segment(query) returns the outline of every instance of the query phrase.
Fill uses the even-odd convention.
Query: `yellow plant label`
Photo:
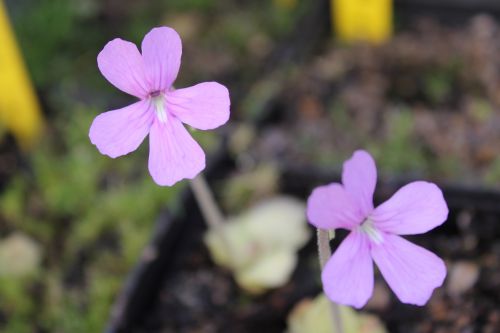
[[[392,17],[393,5],[392,0],[331,0],[332,19],[334,23],[334,29],[337,37],[345,41],[365,41],[375,43],[380,43],[390,38],[392,33]]]
[[[16,138],[23,149],[29,149],[36,141],[40,133],[43,126],[43,122],[39,104],[19,50],[8,18],[6,8],[2,0],[0,0],[0,125],[11,131]]]

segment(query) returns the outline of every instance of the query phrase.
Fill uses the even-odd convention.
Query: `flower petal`
[[[191,87],[172,91],[167,94],[167,109],[171,112],[179,119],[183,122],[197,129],[206,130],[218,127],[227,122],[230,114],[230,101],[228,89],[224,86],[215,82],[204,82]]]
[[[99,115],[94,119],[89,131],[89,136],[92,143],[97,146],[100,152],[113,158],[127,154],[137,149],[149,132],[153,120],[154,114],[148,101],[143,100],[121,109],[106,112]]]
[[[335,252],[327,263],[322,273],[322,277],[323,287],[326,294],[332,301],[342,304],[353,306],[357,308],[363,307],[371,296],[373,291],[374,278],[373,273],[373,264],[370,255],[370,246],[369,241],[365,235],[354,230],[348,235]]]
[[[318,187],[313,191],[308,200],[307,207],[307,216],[310,223],[318,228],[327,230],[332,229],[342,228],[350,230],[360,224],[364,218],[350,196],[340,184],[333,183],[328,185]]]
[[[205,155],[203,151],[196,141],[190,135],[179,120],[172,116],[164,123],[157,120],[153,123],[150,132],[150,141],[149,170],[152,177],[158,185],[166,186],[170,186],[185,178],[192,179],[205,168]]]
[[[147,96],[149,92],[148,84],[147,84],[143,60],[138,50],[136,45],[130,42],[117,38],[107,43],[103,49],[99,54],[97,58],[98,66],[104,77],[117,88],[129,94],[139,98],[143,98]]]
[[[377,228],[386,232],[395,234],[404,235],[417,234],[424,233],[440,225],[446,221],[448,214],[448,208],[443,196],[442,192],[435,184],[422,181],[419,181],[408,184],[400,189],[387,201],[377,207],[371,215],[371,218]]]
[[[182,50],[182,43],[179,35],[174,29],[167,27],[159,27],[151,30],[143,39],[141,48],[147,75],[152,92],[159,91],[166,91],[171,87],[177,76],[180,67]]]
[[[351,194],[362,214],[366,217],[373,211],[373,196],[377,179],[377,172],[375,163],[370,154],[362,150],[357,150],[350,159],[343,163],[342,182],[347,192]]]
[[[418,305],[424,305],[430,298],[434,289],[442,285],[446,275],[446,267],[443,261],[433,253],[402,238],[396,235],[386,234],[384,240],[381,244],[372,244],[371,254],[385,279],[391,288],[403,303]]]

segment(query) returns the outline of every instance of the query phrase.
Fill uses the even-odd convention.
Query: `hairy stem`
[[[319,258],[320,264],[322,269],[324,268],[327,262],[331,256],[331,250],[329,242],[330,242],[330,235],[327,230],[317,229],[317,239]],[[335,333],[344,333],[341,315],[339,305],[333,302],[330,302],[331,306],[331,313],[335,328]]]
[[[218,206],[215,201],[214,197],[203,175],[199,174],[197,177],[191,180],[190,184],[195,197],[200,207],[200,209],[209,227],[216,230],[222,228],[224,223],[224,218]]]
[[[225,219],[215,200],[212,192],[204,176],[200,173],[197,177],[191,180],[190,185],[196,200],[197,201],[205,221],[209,228],[213,229],[219,237],[229,255],[232,265],[234,262],[231,256],[231,245],[226,235],[224,228]]]

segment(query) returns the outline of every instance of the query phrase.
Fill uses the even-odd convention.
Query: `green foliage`
[[[34,309],[34,305],[26,294],[32,282],[31,279],[21,278],[10,278],[2,277],[0,280],[0,294],[2,295],[0,303],[4,312],[10,316],[14,316],[18,318],[27,317]]]
[[[485,179],[488,184],[495,185],[499,183],[500,183],[500,157],[497,157],[492,164],[485,176]]]
[[[116,292],[120,287],[120,280],[111,275],[98,275],[89,280],[90,284],[88,287],[87,294],[79,293],[72,293],[64,295],[58,304],[52,310],[52,320],[48,325],[53,327],[51,331],[66,332],[101,332],[104,330],[103,323],[108,319],[110,311],[110,305],[114,298]]]
[[[450,94],[452,86],[451,85],[452,81],[445,72],[433,71],[424,76],[424,89],[425,93],[433,103],[437,103],[442,101]]]
[[[490,121],[494,115],[495,111],[490,101],[486,99],[482,98],[475,98],[472,102],[471,115],[473,120],[479,123],[484,123]]]
[[[75,28],[75,16],[72,5],[72,1],[62,0],[38,0],[40,1],[30,2],[30,6],[19,8],[19,13],[15,12],[14,19],[15,29],[20,41],[24,56],[34,79],[37,84],[44,84],[60,72],[61,62],[60,51],[64,44],[70,40]]]
[[[0,284],[0,311],[7,317],[7,324],[0,330],[8,332],[33,332],[37,326],[52,332],[63,332],[82,333],[102,331],[110,312],[112,302],[132,265],[136,262],[152,231],[154,223],[161,208],[178,192],[182,185],[171,188],[162,188],[153,183],[147,171],[144,150],[115,161],[101,155],[89,141],[87,135],[90,122],[97,112],[84,107],[78,107],[69,115],[60,119],[51,133],[31,158],[32,172],[21,174],[14,178],[0,198],[1,219],[11,228],[28,234],[42,244],[44,267],[29,280],[5,277]],[[68,283],[66,279],[74,275],[75,264],[79,272],[75,282]],[[31,288],[35,285],[41,291],[33,298]],[[83,255],[86,259],[82,265],[74,262]],[[35,322],[31,318],[39,318]]]
[[[386,122],[389,126],[386,136],[383,141],[376,144],[371,142],[370,149],[374,154],[381,168],[387,171],[394,172],[402,172],[414,170],[423,170],[426,166],[426,162],[422,147],[415,138],[413,129],[414,123],[414,116],[410,110],[405,109],[387,113],[388,120]]]
[[[445,102],[451,98],[454,86],[454,82],[456,82],[461,68],[461,63],[457,60],[449,63],[443,66],[437,66],[423,73],[423,92],[430,102],[437,104]]]

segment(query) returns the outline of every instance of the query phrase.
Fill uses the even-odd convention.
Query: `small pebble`
[[[461,261],[456,263],[452,265],[449,271],[449,277],[446,289],[448,293],[453,296],[457,296],[461,295],[467,291],[474,286],[478,279],[479,275],[479,266],[472,262]]]

